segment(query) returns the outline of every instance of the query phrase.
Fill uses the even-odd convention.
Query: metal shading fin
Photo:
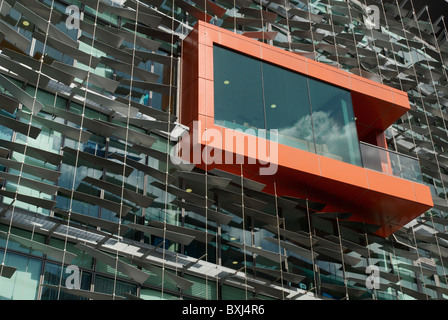
[[[175,232],[181,234],[193,236],[196,240],[204,243],[208,243],[214,239],[215,237],[214,235],[203,231],[192,229],[185,227],[169,224],[163,225],[165,224],[159,221],[152,220],[148,222],[148,225],[154,227],[159,228],[161,229],[166,228],[166,230]]]
[[[40,149],[28,146],[26,148],[26,155],[35,158],[42,160],[42,161],[50,163],[54,165],[58,165],[62,160],[63,157],[61,155],[53,153]],[[4,140],[0,139],[0,147],[6,148],[16,152],[24,154],[25,150],[25,145],[18,143]]]
[[[234,242],[230,242],[229,245],[257,254],[277,263],[283,262],[287,257],[284,255],[270,251],[251,246],[245,245],[241,243]]]
[[[211,191],[218,194],[218,195],[223,198],[220,199],[225,199],[232,202],[236,204],[242,205],[243,200],[245,208],[251,208],[257,210],[262,210],[266,207],[267,203],[267,202],[262,201],[248,196],[244,196],[242,200],[242,198],[241,194],[238,194],[234,192],[216,187],[212,187]]]
[[[135,65],[139,65],[142,61],[140,58],[132,55],[132,52],[126,52],[126,50],[118,48],[109,44],[104,42],[97,39],[94,41],[90,38],[84,35],[80,36],[77,40],[83,42],[88,45],[92,45],[97,49],[117,59],[130,64],[134,63]]]
[[[211,220],[219,223],[223,225],[227,225],[233,220],[233,216],[223,213],[219,212],[215,210],[207,208],[207,209],[203,206],[197,205],[187,202],[181,201],[176,199],[171,202],[171,203],[175,205],[203,216],[206,217]]]
[[[179,198],[184,199],[194,204],[201,205],[205,205],[207,202],[207,207],[211,207],[214,203],[214,201],[210,199],[206,199],[205,197],[192,193],[190,193],[186,191],[173,186],[168,186],[164,184],[157,181],[155,181],[150,184],[162,190],[166,190],[170,193],[178,197]]]
[[[126,300],[124,297],[120,296],[107,294],[103,293],[95,292],[79,289],[69,289],[65,287],[61,287],[54,285],[44,284],[42,285],[50,289],[57,290],[61,289],[60,290],[67,294],[71,294],[76,296],[85,298],[93,300],[107,301],[110,300]]]
[[[236,175],[219,169],[214,169],[210,170],[209,172],[216,175],[220,177],[231,179],[232,182],[238,185],[244,185],[245,188],[251,189],[257,191],[262,191],[266,186],[266,185],[253,180]]]
[[[58,186],[52,185],[42,182],[27,178],[23,177],[20,177],[20,181],[19,180],[19,176],[12,174],[6,172],[0,171],[0,178],[8,181],[15,184],[19,184],[19,182],[20,182],[20,186],[22,186],[30,188],[35,190],[41,192],[51,195],[55,195],[59,188]]]
[[[136,101],[126,99],[121,97],[117,97],[116,101],[120,102],[124,104],[129,104],[129,103],[141,113],[150,117],[154,118],[159,121],[174,123],[177,121],[177,117],[173,114],[160,110],[135,102]]]
[[[144,173],[149,175],[154,178],[160,181],[164,182],[168,179],[168,184],[172,184],[176,181],[176,177],[170,174],[168,174],[159,170],[141,163],[134,160],[128,158],[125,160],[124,156],[114,153],[115,154],[110,154],[110,157],[118,160],[122,162],[126,162],[126,164]]]
[[[353,221],[340,221],[340,224],[350,228],[352,228],[359,232],[363,233],[366,232],[371,233],[375,233],[382,226],[378,225],[370,224],[361,222]]]
[[[232,203],[230,204],[225,206],[226,209],[231,211],[233,213],[241,217],[246,216],[248,216],[263,223],[264,223],[275,226],[280,225],[284,222],[284,219],[264,212],[250,208],[246,206],[244,208],[240,205],[234,204],[236,203]]]
[[[3,265],[1,265],[0,268],[0,276],[10,279],[15,273],[17,269],[17,268],[9,266]]]
[[[64,188],[60,188],[58,192],[59,195],[69,198],[73,197],[73,199],[90,204],[99,206],[116,213],[124,217],[130,212],[132,208],[113,201],[104,199],[85,193],[77,191],[73,191]]]
[[[114,132],[114,128],[106,123],[100,121],[95,119],[89,119],[85,117],[83,118],[82,116],[65,110],[50,106],[44,106],[43,111],[71,122],[80,126],[82,124],[84,128],[97,135],[102,136],[106,138],[112,136]]]
[[[162,121],[158,121],[154,120],[138,118],[116,117],[113,119],[124,123],[128,123],[135,126],[148,131],[161,131],[170,132],[174,130],[172,129],[175,129],[177,125],[176,123],[170,123]]]
[[[309,235],[301,234],[296,232],[281,228],[269,225],[265,225],[267,226],[263,226],[263,228],[275,234],[280,234],[280,235],[285,237],[292,241],[299,243],[307,247],[311,247],[311,245],[315,245],[317,243],[317,239],[309,237],[311,236]]]
[[[137,67],[132,65],[132,64],[116,60],[106,57],[101,57],[101,63],[102,63],[118,71],[120,71],[129,75],[133,75],[135,77],[145,81],[151,82],[155,82],[159,79],[159,75]],[[113,92],[116,90],[112,91]]]
[[[138,283],[142,284],[149,278],[150,274],[144,272],[116,258],[91,247],[83,244],[79,243],[74,246],[78,249],[87,253],[93,257],[108,265],[113,268],[125,274]]]
[[[100,169],[104,168],[108,169],[112,173],[119,174],[123,174],[124,164],[122,164],[100,157],[94,155],[86,152],[78,151],[74,149],[65,146],[62,150],[64,151],[64,163],[70,163],[69,159],[67,159],[66,155],[70,155],[74,157],[79,156],[79,159],[84,160],[78,162],[78,166],[83,166],[85,162],[87,166],[92,167]],[[126,165],[125,170],[125,177],[129,177],[134,170],[134,169]]]
[[[160,228],[150,226],[142,225],[132,223],[127,225],[129,227],[147,234],[151,234],[163,239],[167,239],[183,245],[190,245],[193,240],[194,242],[195,237],[181,233],[175,232],[168,230],[164,230]]]
[[[42,110],[43,106],[37,99],[33,99],[28,93],[16,85],[11,81],[4,76],[0,74],[0,85],[12,95],[16,99],[34,114],[38,114]]]
[[[192,282],[165,270],[165,271],[156,266],[154,266],[147,262],[135,259],[133,259],[132,262],[137,265],[147,270],[156,275],[160,278],[182,289],[183,290],[187,290],[192,287],[194,283]]]
[[[268,275],[279,278],[281,278],[284,280],[298,284],[299,283],[304,279],[307,278],[304,276],[295,274],[279,270],[276,270],[258,267],[253,267],[253,271],[261,273]]]
[[[71,264],[73,260],[78,256],[67,251],[61,250],[51,246],[25,238],[13,234],[9,234],[10,239],[18,243],[24,247],[33,250],[41,252],[64,263]],[[0,236],[5,238],[8,234],[6,232],[0,231]]]
[[[290,196],[282,196],[287,199],[295,202],[300,206],[303,208],[308,208],[311,210],[316,211],[320,211],[325,208],[326,204],[321,203],[304,199],[301,199]]]
[[[218,177],[211,175],[205,175],[204,173],[200,173],[183,171],[175,171],[174,175],[195,183],[204,185],[204,187],[206,182],[209,188],[216,187],[223,188],[223,189],[227,187],[231,181],[232,180],[228,178]]]
[[[37,127],[31,125],[15,119],[1,115],[0,116],[0,125],[11,129],[26,136],[29,135],[32,139],[36,139],[39,135],[41,133],[41,129]]]
[[[94,70],[98,65],[100,63],[100,59],[92,56],[80,50],[75,47],[71,46],[65,42],[49,37],[46,37],[46,35],[36,30],[33,34],[33,38],[43,43],[46,43],[53,48],[58,51],[69,56],[74,59],[79,61],[88,66],[91,66]]]
[[[0,190],[0,195],[1,195],[8,198],[15,199],[16,196],[18,201],[20,201],[33,205],[37,206],[37,207],[49,210],[52,210],[56,204],[56,201],[49,200],[41,198],[34,197],[18,193],[12,192],[13,191]]]
[[[320,253],[320,259],[325,261],[325,259],[322,259],[322,255],[336,260],[340,262],[344,262],[346,264],[353,266],[357,265],[358,263],[362,261],[362,259],[361,259],[347,255],[342,253],[343,257],[341,256],[341,252],[336,251],[322,247],[317,247],[313,249],[319,253]]]
[[[150,207],[155,198],[146,196],[144,195],[112,183],[107,182],[92,178],[87,176],[82,181],[88,183],[104,190],[112,193],[120,197],[122,196],[128,200],[144,208]]]
[[[0,93],[0,108],[12,114],[14,114],[17,109],[19,106],[19,102],[11,96],[8,95],[3,93]]]
[[[129,227],[123,224],[120,225],[117,223],[110,221],[93,217],[83,214],[73,212],[69,212],[56,208],[55,210],[55,214],[62,216],[60,217],[69,218],[69,216],[71,220],[83,223],[90,226],[99,227],[103,230],[111,233],[116,234],[120,231],[120,235],[123,235],[131,229]]]
[[[311,252],[310,250],[303,248],[300,247],[291,243],[281,240],[270,237],[265,237],[264,239],[274,244],[279,245],[284,248],[293,252],[309,260],[313,260],[319,256],[316,252]]]
[[[91,133],[60,123],[47,119],[37,116],[33,116],[33,121],[37,122],[43,126],[51,130],[62,133],[62,134],[71,139],[76,141],[80,140],[83,144],[88,141],[92,135]],[[30,115],[22,111],[18,111],[18,116],[27,119],[31,119]]]
[[[31,41],[26,38],[26,37],[19,33],[17,31],[1,20],[0,21],[0,32],[5,35],[7,40],[18,49],[22,51],[22,52],[26,52],[30,46],[31,45]]]
[[[76,94],[82,97],[84,97],[98,104],[103,107],[114,111],[130,117],[135,117],[138,112],[138,110],[132,106],[130,107],[126,104],[121,103],[116,100],[109,98],[98,93],[96,93],[90,90],[86,91],[79,88],[72,88],[72,93]]]

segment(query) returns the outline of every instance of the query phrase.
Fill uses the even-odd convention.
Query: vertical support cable
[[[58,301],[60,297],[62,283],[63,273],[63,268],[65,260],[65,254],[67,250],[68,240],[68,236],[71,220],[71,216],[74,197],[74,191],[75,187],[78,164],[79,160],[80,148],[82,137],[82,130],[84,122],[87,99],[87,89],[89,84],[93,54],[93,50],[96,36],[98,17],[98,11],[100,3],[100,0],[97,0],[97,4],[93,34],[92,41],[91,49],[89,57],[89,62],[86,81],[86,90],[85,92],[81,118],[80,130],[77,145],[75,161],[73,175],[73,180],[70,197],[68,213],[66,229],[66,232],[64,240],[64,252],[60,276],[58,291]]]

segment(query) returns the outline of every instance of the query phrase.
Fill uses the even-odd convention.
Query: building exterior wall
[[[193,299],[222,300],[275,299],[288,300],[315,299],[351,299],[407,300],[445,299],[448,288],[446,281],[448,245],[446,231],[446,143],[447,45],[445,20],[429,16],[429,9],[416,10],[413,1],[359,0],[200,1],[24,0],[1,0],[0,5],[0,186],[0,300],[125,299]],[[383,133],[364,137],[367,142],[418,160],[423,186],[413,188],[415,200],[429,188],[434,206],[409,223],[385,204],[381,212],[395,224],[394,232],[385,238],[377,235],[379,225],[370,219],[352,221],[350,210],[328,210],[328,203],[309,195],[301,182],[277,180],[275,175],[261,182],[251,168],[237,163],[226,170],[176,160],[170,153],[180,138],[190,133],[187,126],[199,113],[191,107],[199,99],[208,106],[207,93],[213,90],[205,81],[194,85],[190,77],[207,69],[206,58],[186,59],[196,48],[194,29],[199,21],[241,35],[277,53],[289,51],[281,61],[287,68],[292,53],[316,67],[338,75],[333,81],[343,81],[342,75],[354,75],[408,94],[410,109]],[[287,196],[278,191],[287,188],[301,191]],[[329,183],[321,191],[336,186]],[[394,190],[394,184],[383,189]]]

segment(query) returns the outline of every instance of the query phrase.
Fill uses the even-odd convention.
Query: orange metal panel
[[[207,46],[203,44],[198,44],[199,48],[198,49],[198,61],[202,61],[198,65],[198,77],[206,79],[213,81],[214,77],[213,58],[213,47]]]
[[[182,72],[181,76],[182,86],[187,86],[196,81],[199,75],[199,64],[198,51],[197,44],[195,45],[189,41],[185,41],[183,47],[184,47],[182,55]]]
[[[213,25],[203,23],[202,21],[198,21],[194,29],[198,29],[198,43],[204,44],[208,46],[213,46],[214,43],[219,43],[220,39],[220,30],[216,30]]]
[[[416,201],[413,185],[411,181],[399,178],[372,170],[366,169],[367,177],[370,190],[389,195],[393,195],[400,198],[412,201]]]
[[[197,110],[200,115],[206,115],[204,116],[214,117],[214,81],[200,78],[198,80],[198,102],[197,106],[198,110]]]
[[[353,185],[365,189],[369,188],[369,183],[367,177],[366,171],[364,168],[356,166],[336,160],[322,156],[319,156],[320,165],[321,171],[321,176],[329,179],[342,182],[348,185]]]
[[[305,151],[288,146],[280,144],[275,144],[278,149],[278,160],[279,166],[310,174],[316,176],[320,176],[321,174],[319,162],[319,155]]]
[[[406,107],[406,109],[410,109],[409,98],[407,93],[406,92],[398,91],[400,92],[394,91],[393,90],[394,104]]]
[[[180,115],[180,122],[187,125],[192,121],[198,119],[198,103],[197,105],[199,99],[198,94],[198,80],[193,82],[187,87],[183,87],[181,94],[182,107]]]
[[[245,37],[251,38],[263,40],[274,40],[278,33],[279,32],[268,32],[270,31],[262,32],[256,31],[252,32],[248,31],[249,32],[245,32],[241,35],[247,36]]]
[[[244,52],[244,54],[251,56],[258,59],[261,59],[261,47],[260,42],[242,36],[238,36],[235,34],[231,34],[224,32],[220,32],[220,40],[219,44],[237,51],[240,52]]]
[[[288,54],[283,50],[265,45],[262,44],[262,59],[276,65],[280,67],[286,68],[299,73],[306,74],[307,72],[307,62],[305,58],[296,55],[292,55]]]
[[[368,96],[376,98],[389,103],[394,103],[393,93],[390,87],[380,84],[368,79],[363,78],[357,75],[349,74],[350,78],[351,90],[362,94]]]
[[[349,74],[338,69],[334,67],[317,62],[309,59],[307,62],[307,72],[308,76],[315,78],[340,87],[345,89],[350,90],[350,78]]]
[[[431,207],[433,206],[433,202],[431,194],[427,192],[428,187],[424,185],[417,183],[413,182],[412,184],[414,189],[415,197],[415,198],[417,202],[427,206]]]
[[[379,99],[370,97],[365,95],[361,93],[352,91],[351,96],[352,96],[352,100],[356,122],[362,124],[367,127],[374,127],[374,123],[391,107],[391,104],[387,103]],[[381,126],[376,129],[382,130],[387,129]]]

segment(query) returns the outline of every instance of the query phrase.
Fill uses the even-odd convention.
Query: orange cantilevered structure
[[[376,170],[363,166],[356,165],[280,143],[275,144],[278,155],[277,161],[278,169],[274,175],[270,176],[259,175],[258,169],[261,165],[255,164],[239,165],[228,163],[196,164],[207,171],[216,168],[239,175],[243,169],[245,177],[261,182],[275,181],[275,190],[263,190],[279,196],[302,197],[328,204],[322,211],[331,212],[352,212],[351,220],[379,226],[377,234],[385,238],[433,206],[430,189],[421,183],[395,175],[390,171],[391,160],[387,148],[384,132],[411,108],[406,93],[396,89],[339,69],[269,45],[209,24],[199,21],[184,42],[181,78],[181,95],[182,109],[180,121],[193,130],[193,122],[201,122],[201,130],[193,142],[205,147],[220,149],[227,154],[244,153],[238,155],[250,158],[247,147],[240,149],[235,146],[227,149],[227,144],[215,141],[204,141],[201,137],[206,130],[213,129],[220,131],[223,138],[230,129],[235,138],[244,140],[245,133],[217,125],[215,119],[215,99],[214,47],[218,46],[246,56],[325,83],[350,92],[356,126],[358,141],[385,153]]]

